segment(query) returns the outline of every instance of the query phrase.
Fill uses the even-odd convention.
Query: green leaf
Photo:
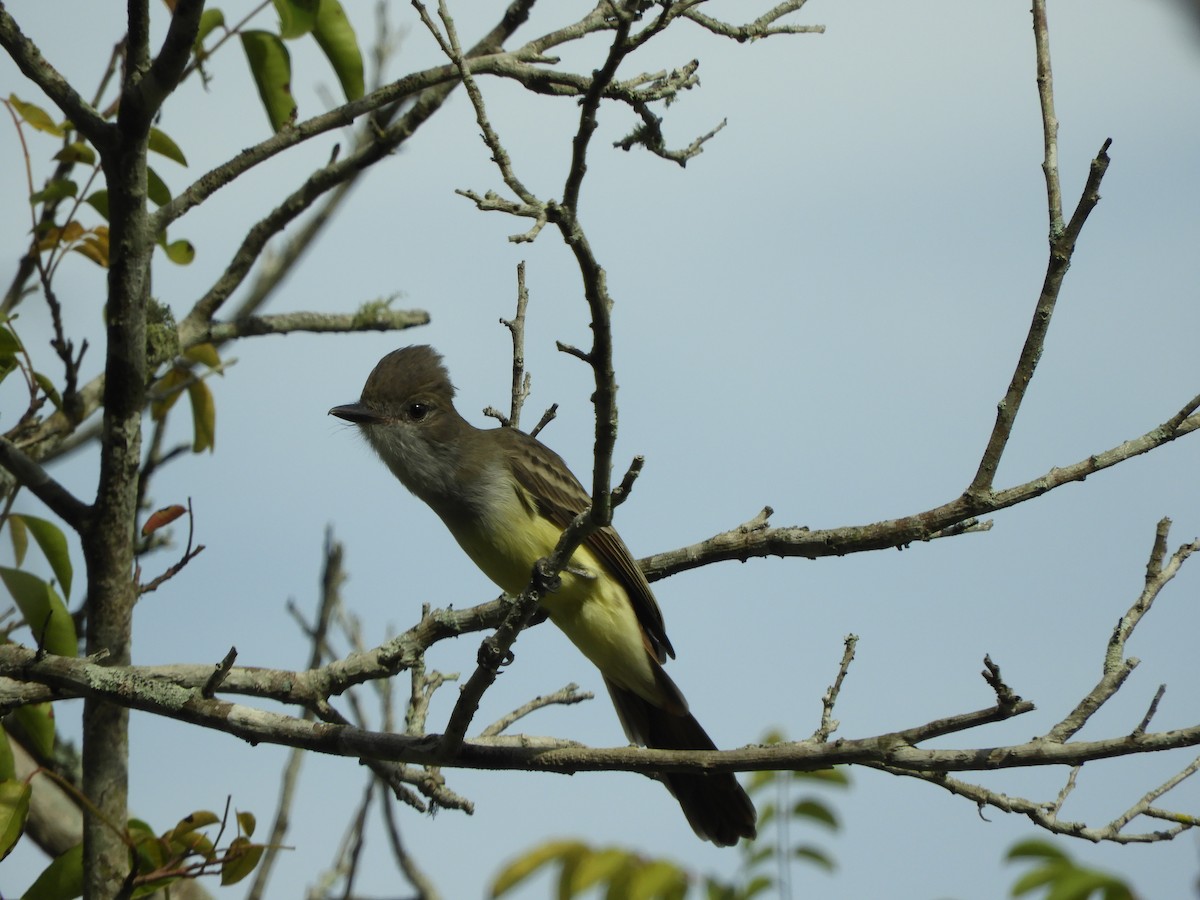
[[[79,844],[60,855],[45,869],[30,888],[22,895],[21,900],[72,900],[83,895],[83,844]]]
[[[162,869],[175,858],[176,848],[170,846],[166,840],[158,838],[149,824],[143,820],[131,817],[127,823],[126,837],[132,845],[134,852],[134,861],[137,873],[144,876]],[[134,888],[130,898],[138,898],[151,895],[180,879],[177,877],[167,876],[143,882]]]
[[[248,812],[237,812],[236,816],[241,833],[247,837],[251,837],[255,831],[256,823],[256,818],[253,813]]]
[[[223,887],[237,883],[251,873],[258,863],[265,849],[264,845],[252,844],[246,837],[239,837],[232,840],[223,860],[221,870],[221,883]]]
[[[280,37],[287,39],[294,39],[312,31],[317,17],[317,11],[321,0],[272,0],[280,19]]]
[[[13,545],[14,557],[17,567],[22,566],[28,546],[28,531],[19,516],[11,516],[9,520],[10,537]]]
[[[0,577],[14,599],[26,623],[30,627],[39,646],[53,654],[73,657],[77,655],[78,645],[74,624],[64,602],[50,584],[27,572],[7,567],[0,567]]]
[[[58,410],[62,411],[62,401],[61,397],[52,381],[47,376],[42,373],[36,371],[33,373],[35,381],[43,391],[47,397]]]
[[[792,854],[796,859],[805,860],[814,864],[822,868],[828,872],[832,872],[836,867],[832,858],[823,851],[813,846],[806,845],[793,848]]]
[[[151,202],[159,206],[163,206],[169,203],[171,199],[171,194],[169,188],[153,168],[147,166],[147,195]]]
[[[758,818],[758,828],[762,829],[778,817],[778,809],[774,803],[768,803],[764,804],[760,804],[758,808],[759,813]]]
[[[43,703],[27,704],[20,706],[12,713],[30,739],[33,751],[43,758],[49,758],[53,756],[55,737],[55,726],[53,706],[48,701]]]
[[[589,851],[587,846],[577,841],[549,841],[517,858],[503,868],[493,881],[490,890],[489,897],[497,898],[511,890],[544,866],[557,860]]]
[[[688,883],[687,874],[674,863],[664,860],[656,860],[641,867],[630,879],[627,893],[621,895],[628,900],[653,900],[653,898],[671,898],[682,895],[679,890],[686,891]]]
[[[289,53],[279,36],[263,31],[246,31],[241,34],[242,44],[261,99],[272,127],[276,131],[280,131],[293,120],[296,114],[296,104],[291,91],[291,66]]]
[[[137,859],[137,867],[139,872],[145,873],[152,872],[162,867],[168,859],[168,850],[159,839],[149,824],[142,820],[134,818],[128,821],[127,830],[127,836],[132,843]]]
[[[1045,900],[1087,900],[1095,893],[1103,892],[1114,886],[1122,886],[1110,876],[1090,869],[1075,869],[1065,871],[1061,877],[1057,879],[1045,896]]]
[[[201,364],[213,370],[220,370],[221,362],[216,347],[210,343],[201,343],[189,348],[182,353],[183,357],[189,361]]]
[[[76,141],[66,146],[52,157],[56,161],[79,163],[87,165],[96,165],[96,152],[84,141]]]
[[[203,856],[208,862],[215,862],[217,857],[213,843],[203,832],[196,831],[174,837],[169,841],[174,853],[181,855],[196,855]]]
[[[211,861],[215,860],[212,841],[198,829],[220,822],[220,818],[211,811],[201,810],[182,818],[177,825],[163,835],[162,842],[169,847],[171,853],[179,855],[198,854]]]
[[[14,355],[6,357],[0,357],[0,383],[19,366]]]
[[[192,407],[194,431],[193,452],[198,453],[208,450],[213,450],[215,445],[215,405],[211,392],[202,380],[194,380],[187,388]]]
[[[350,101],[358,99],[365,93],[362,57],[355,33],[339,0],[321,0],[313,35],[337,75],[345,96]]]
[[[66,536],[61,529],[48,520],[24,514],[11,516],[11,520],[19,520],[28,528],[50,565],[62,588],[64,595],[70,597],[73,575],[73,569],[69,554]]]
[[[177,896],[164,888],[182,879],[180,876],[167,876],[145,882],[134,888],[130,896],[131,900],[149,896],[165,897],[169,898]]]
[[[743,891],[741,897],[745,900],[749,900],[757,895],[774,887],[774,882],[770,877],[763,875],[759,875],[749,881]]]
[[[150,393],[152,419],[157,422],[161,422],[180,397],[184,386],[192,376],[188,370],[179,366],[173,366],[151,386]]]
[[[70,179],[57,179],[48,182],[44,188],[30,195],[30,204],[34,205],[48,201],[52,202],[77,195],[78,185]]]
[[[20,342],[12,331],[7,327],[0,325],[0,383],[19,366],[18,355],[22,349]]]
[[[0,726],[0,782],[6,781],[15,778],[15,763],[10,742],[6,731]]]
[[[180,164],[186,167],[187,163],[186,158],[181,149],[166,133],[152,126],[149,133],[148,149]]]
[[[838,826],[836,816],[828,806],[816,800],[809,799],[798,801],[792,808],[792,817],[806,818],[827,826],[833,830],[837,830]]]
[[[164,238],[159,242],[169,260],[178,265],[188,265],[194,260],[196,253],[194,246],[189,240],[181,239],[168,244]]]
[[[13,332],[6,326],[0,326],[0,356],[11,356],[21,351],[22,345]]]
[[[29,808],[31,789],[30,784],[10,778],[0,782],[0,861],[7,857],[22,835]],[[9,749],[9,759],[11,764],[11,749]],[[6,748],[8,744],[6,736],[4,742]]]
[[[37,105],[20,100],[14,94],[10,94],[8,101],[17,112],[21,119],[36,130],[48,133],[57,136],[63,136],[66,130],[62,125],[56,124],[47,112]]]
[[[616,848],[609,848],[581,855],[569,871],[565,865],[561,885],[564,881],[571,897],[581,894],[596,884],[611,882],[617,873],[626,867],[637,863],[637,858],[627,851]]]
[[[768,785],[774,784],[780,773],[773,771],[756,771],[750,773],[745,785],[746,790],[749,794],[753,795]]]
[[[1053,882],[1058,878],[1065,867],[1069,867],[1069,863],[1065,864],[1054,863],[1035,868],[1021,876],[1013,885],[1010,891],[1012,896],[1017,897],[1038,889]]]
[[[739,900],[743,895],[738,893],[733,886],[726,884],[708,876],[704,880],[705,893],[707,900]]]
[[[109,220],[109,210],[108,193],[106,189],[100,189],[85,198],[85,202],[90,205],[107,221]]]
[[[202,13],[197,35],[193,48],[197,55],[203,57],[202,48],[203,42],[208,35],[216,28],[224,25],[224,15],[220,9],[208,8]]]
[[[167,837],[174,837],[220,822],[220,818],[214,812],[207,810],[198,810],[181,819],[173,829],[168,833]]]
[[[1005,856],[1006,861],[1031,858],[1064,861],[1069,861],[1067,854],[1048,842],[1035,838],[1016,843],[1009,849]]]

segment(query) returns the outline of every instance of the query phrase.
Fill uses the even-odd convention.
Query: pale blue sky
[[[1026,330],[1044,271],[1046,220],[1031,24],[1026,3],[812,1],[799,21],[827,24],[829,32],[736,46],[683,26],[642,60],[648,70],[701,59],[701,85],[666,112],[668,137],[682,145],[727,116],[730,124],[685,171],[641,153],[609,149],[631,126],[626,110],[604,109],[580,212],[612,290],[621,421],[616,466],[644,453],[647,467],[616,524],[638,555],[680,547],[739,524],[770,503],[776,525],[840,526],[918,512],[958,496],[973,473]],[[535,379],[528,425],[553,401],[560,416],[543,436],[587,480],[592,433],[589,372],[552,342],[588,343],[587,314],[568,252],[549,230],[531,247],[504,240],[526,223],[476,211],[454,188],[499,189],[465,97],[458,94],[420,135],[374,173],[274,300],[271,310],[345,311],[390,292],[433,315],[431,326],[407,334],[264,338],[228,349],[239,363],[213,385],[218,407],[217,453],[180,460],[155,482],[156,502],[193,501],[204,555],[136,610],[136,662],[214,662],[236,644],[241,664],[298,668],[308,655],[284,602],[313,609],[325,526],[347,544],[345,593],[371,644],[415,622],[422,604],[466,606],[495,596],[433,516],[399,486],[351,430],[324,415],[330,406],[355,399],[376,358],[404,343],[431,343],[446,355],[466,417],[506,403],[510,343],[496,320],[513,312],[516,262],[526,259],[531,295],[526,359]],[[996,517],[993,531],[895,551],[816,561],[772,560],[706,567],[655,586],[679,657],[669,668],[718,744],[738,747],[776,726],[799,738],[812,733],[847,632],[862,636],[837,712],[843,737],[861,737],[988,705],[993,697],[977,674],[988,652],[1037,713],[941,743],[946,747],[1023,741],[1059,720],[1098,677],[1108,631],[1139,591],[1156,520],[1173,517],[1172,547],[1200,533],[1195,436]],[[1090,160],[1108,136],[1113,162],[1069,274],[1049,341],[998,478],[1006,486],[1115,445],[1164,421],[1200,389],[1197,353],[1200,216],[1200,42],[1169,3],[1060,0],[1050,8],[1065,205],[1073,209]],[[447,898],[477,896],[501,862],[548,835],[573,835],[679,859],[700,871],[732,872],[739,855],[697,842],[665,790],[630,774],[547,776],[447,772],[449,786],[476,801],[476,815],[400,816],[410,849]],[[796,869],[798,896],[1000,899],[1018,873],[1001,865],[1002,850],[1034,827],[911,781],[855,770],[853,790],[832,798],[845,826],[836,837],[810,834],[838,858],[836,875]],[[270,819],[284,753],[135,713],[132,808],[162,828],[190,810],[233,804]],[[1156,726],[1195,725],[1198,571],[1185,567],[1128,648],[1143,664],[1083,737],[1113,736],[1135,726],[1159,683],[1168,683]],[[198,245],[195,265],[156,269],[154,293],[182,315],[223,268],[244,232],[341,139],[331,134],[260,169],[180,221],[171,232]],[[520,637],[516,662],[485,698],[480,723],[572,680],[600,694],[596,702],[530,717],[523,728],[604,746],[623,742],[597,674],[556,631],[544,626]],[[213,61],[209,92],[190,84],[166,109],[161,126],[185,148],[191,168],[157,165],[173,190],[269,133],[237,52]],[[351,760],[310,757],[272,896],[297,897],[328,863],[361,791],[364,771]],[[526,184],[546,197],[561,188],[576,108],[483,80],[492,118]],[[67,76],[92,85],[119,35],[120,3],[12,2],[11,13]],[[1169,845],[1121,848],[1068,843],[1067,851],[1130,877],[1147,898],[1187,896],[1199,871],[1196,840],[1186,836]],[[1119,813],[1192,757],[1186,754],[1088,765],[1065,815],[1098,823]],[[100,328],[102,285],[97,269],[81,259],[64,264],[58,290],[77,335]],[[440,61],[407,3],[390,10],[408,30],[392,74]],[[297,45],[295,83],[304,117],[324,108],[313,88],[334,83],[320,58]],[[26,186],[12,128],[0,134],[2,208],[21,210]],[[993,774],[984,783],[1010,793],[1053,798],[1065,771]],[[376,830],[358,892],[381,897],[400,893]],[[446,671],[470,670],[478,636],[438,645],[429,663]],[[55,466],[54,475],[90,499],[94,465],[82,456]],[[0,218],[9,273],[25,238],[24,217]],[[39,865],[27,851],[6,862],[3,884],[23,888]],[[37,92],[3,59],[0,90],[33,100]],[[19,325],[33,347],[47,316],[29,302]],[[1200,786],[1184,785],[1167,806],[1196,810]],[[447,687],[430,718],[440,728],[456,691]],[[546,3],[524,35],[560,19]],[[365,3],[350,12],[364,37],[373,23]],[[591,69],[601,57],[570,50],[565,61]],[[78,706],[67,703],[58,718],[67,731]],[[484,26],[462,14],[465,41]]]

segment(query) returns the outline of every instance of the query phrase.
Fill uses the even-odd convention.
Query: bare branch
[[[129,85],[123,93],[120,109],[122,122],[132,115],[147,128],[165,100],[179,83],[195,42],[204,6],[203,0],[179,0],[171,6],[172,13],[169,28],[159,52],[144,74]]]
[[[1084,223],[1099,199],[1098,188],[1110,160],[1106,152],[1111,141],[1106,141],[1097,157],[1092,162],[1088,181],[1069,226],[1051,241],[1049,259],[1042,289],[1036,305],[1033,318],[1006,394],[997,406],[996,421],[975,476],[967,492],[974,494],[984,494],[991,490],[1001,458],[1011,434],[1021,405],[1043,351],[1045,340],[1066,273],[1069,267],[1077,239]]]
[[[1059,123],[1054,111],[1053,79],[1051,65],[1046,5],[1045,0],[1034,0],[1032,9],[1036,51],[1037,80],[1042,116],[1044,144],[1044,160],[1042,166],[1046,183],[1050,237],[1053,243],[1064,229],[1061,189],[1059,174],[1057,136]]]
[[[516,175],[508,155],[487,116],[482,97],[460,46],[454,22],[443,0],[439,0],[439,15],[446,30],[444,37],[431,19],[421,0],[411,0],[422,21],[437,41],[443,52],[458,70],[464,87],[475,111],[477,122],[481,128],[483,139],[491,152],[493,161],[499,169],[505,183],[526,205],[535,206],[541,203],[524,185]]]
[[[822,699],[822,713],[819,726],[813,733],[811,740],[818,742],[826,742],[832,733],[836,731],[840,723],[832,718],[832,713],[850,665],[854,659],[856,646],[859,639],[857,635],[851,634],[844,639],[844,650],[837,674],[832,685],[827,689]]]
[[[213,673],[201,689],[201,695],[208,699],[213,697],[235,662],[237,657],[236,647],[232,647],[215,667]]]
[[[46,655],[12,644],[0,646],[0,675],[23,674],[27,679],[51,685],[63,696],[89,696],[221,731],[252,741],[295,746],[328,754],[461,767],[556,772],[607,771],[692,771],[813,770],[846,763],[882,763],[902,771],[949,772],[1079,764],[1097,760],[1200,745],[1200,725],[1166,731],[1095,740],[1057,743],[1038,738],[1022,744],[978,749],[919,749],[915,744],[1028,712],[1034,705],[1024,701],[1008,708],[998,706],[951,716],[899,731],[861,739],[842,739],[831,744],[805,742],[755,746],[729,751],[673,751],[626,747],[593,749],[562,745],[558,750],[464,741],[456,751],[447,752],[438,736],[414,738],[408,735],[372,732],[349,725],[336,726],[199,696],[198,690],[172,684],[151,674],[156,670],[130,666],[102,666],[88,660]]]
[[[594,695],[588,691],[580,692],[577,684],[571,683],[553,693],[536,697],[492,723],[480,732],[480,738],[489,738],[499,735],[516,722],[535,711],[553,705],[570,705],[593,699]]]
[[[1165,543],[1170,523],[1170,519],[1162,519],[1158,525],[1154,545],[1147,568],[1147,575],[1142,592],[1115,628],[1106,653],[1104,667],[1106,672],[1116,669],[1123,660],[1125,644],[1142,618],[1149,610],[1162,589],[1172,580],[1188,557],[1200,548],[1200,540],[1180,546],[1163,568],[1161,564],[1160,542]],[[1151,576],[1151,568],[1158,570]]]
[[[799,525],[750,531],[734,528],[696,544],[646,557],[639,562],[650,581],[719,561],[748,559],[771,556],[817,558],[891,547],[905,547],[914,542],[941,536],[951,527],[980,516],[1023,503],[1070,483],[1081,481],[1095,473],[1152,450],[1200,428],[1200,416],[1194,412],[1184,419],[1163,424],[1136,438],[1063,467],[1057,467],[1023,484],[981,495],[967,493],[943,505],[903,517],[866,525],[814,530]]]
[[[417,892],[416,900],[440,900],[440,894],[427,875],[417,864],[403,844],[392,805],[385,800],[382,805],[386,833],[394,857],[401,870]]]
[[[715,34],[731,38],[739,42],[753,41],[772,36],[786,34],[825,33],[825,25],[775,25],[780,18],[798,10],[804,6],[807,0],[788,0],[781,3],[754,21],[745,25],[736,26],[699,13],[695,8],[688,8],[681,14]]]
[[[181,343],[184,349],[204,342],[219,343],[241,338],[266,335],[283,335],[297,332],[318,333],[347,333],[400,330],[429,324],[430,318],[428,312],[421,310],[393,310],[380,303],[366,304],[359,312],[335,314],[300,312],[261,316],[248,316],[225,322],[212,322],[205,328],[189,335],[186,342]]]
[[[501,322],[511,333],[513,347],[513,368],[510,411],[507,424],[518,429],[523,405],[531,390],[531,377],[525,370],[525,322],[529,296],[525,278],[525,263],[522,259],[517,265],[517,294],[516,311],[513,320],[502,319]]]
[[[89,527],[92,517],[92,507],[78,499],[54,479],[39,465],[8,439],[0,437],[0,465],[9,471],[18,482],[27,488],[47,505],[52,511],[77,532],[82,532]]]
[[[922,772],[877,765],[871,767],[891,774],[912,777],[943,788],[951,793],[971,800],[982,809],[987,805],[1005,812],[1024,815],[1040,828],[1048,832],[1093,841],[1106,841],[1119,844],[1152,843],[1169,839],[1190,826],[1182,824],[1165,832],[1159,831],[1131,834],[1118,833],[1109,826],[1098,828],[1089,827],[1085,823],[1059,819],[1056,804],[1014,797],[953,778],[941,772]],[[1147,810],[1145,815],[1152,816],[1151,810]]]
[[[531,436],[536,437],[556,416],[559,404],[555,403],[546,409],[536,426],[530,432]]]
[[[567,562],[563,559],[556,567],[536,565],[529,587],[516,598],[501,600],[509,607],[504,619],[495,632],[483,641],[477,654],[477,668],[462,687],[440,743],[445,753],[453,754],[462,743],[484,693],[494,682],[501,667],[510,664],[514,658],[511,648],[522,630],[530,623],[538,609],[540,598],[545,592],[554,590],[558,572]],[[578,539],[570,552],[578,545]]]

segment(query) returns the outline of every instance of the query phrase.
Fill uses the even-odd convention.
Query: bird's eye
[[[425,418],[429,411],[429,406],[421,402],[411,402],[408,407],[408,415],[411,420],[415,421],[419,421]]]

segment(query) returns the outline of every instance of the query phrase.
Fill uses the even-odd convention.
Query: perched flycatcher
[[[591,503],[588,493],[559,456],[535,439],[513,428],[478,429],[462,418],[453,405],[454,388],[438,353],[426,345],[398,349],[383,358],[368,377],[359,402],[332,408],[329,413],[357,425],[394,476],[434,510],[476,565],[505,592],[516,595],[526,587],[536,561],[551,554],[564,528]],[[666,635],[662,615],[644,575],[617,532],[610,527],[594,530],[575,552],[558,589],[540,599],[550,618],[601,672],[627,736],[632,741],[655,749],[716,749],[712,741],[689,711],[685,698],[660,665],[675,652]],[[756,835],[756,810],[734,776],[727,773],[669,773],[661,776],[699,836],[724,847]]]

